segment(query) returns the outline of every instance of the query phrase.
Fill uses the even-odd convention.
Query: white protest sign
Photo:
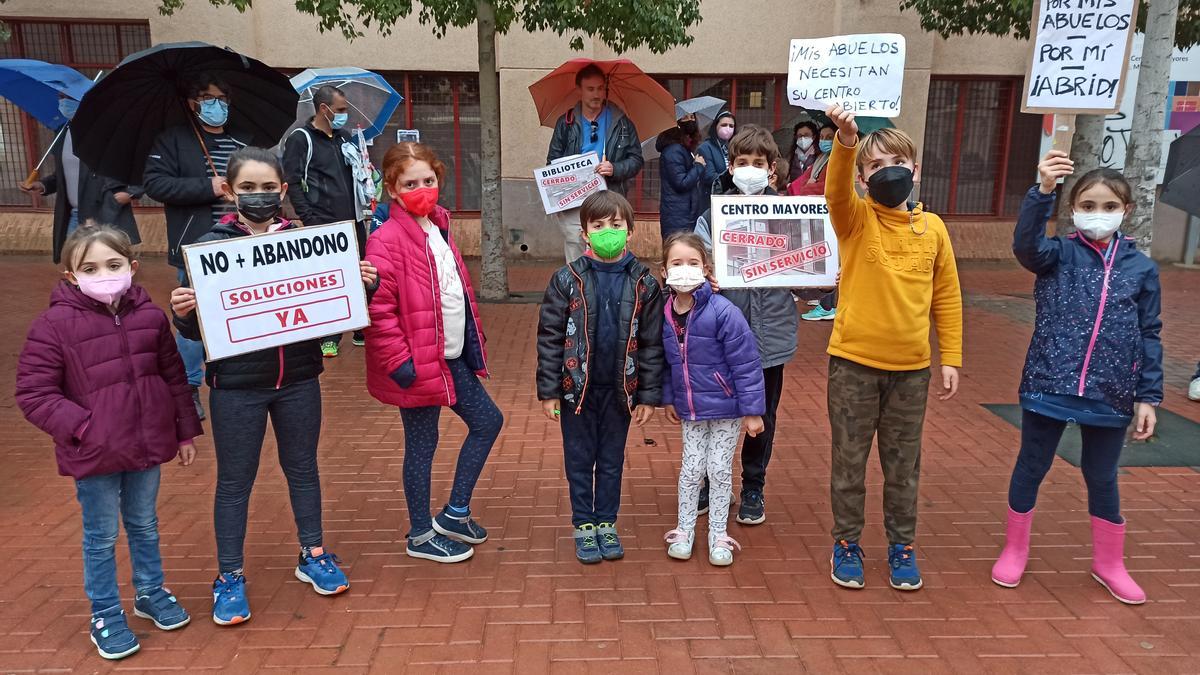
[[[838,268],[838,241],[829,221],[828,208],[824,197],[718,195],[712,197],[712,236],[715,272],[721,288],[771,287],[834,287]]]
[[[836,103],[846,110],[863,116],[894,117],[900,113],[905,61],[905,37],[899,34],[859,34],[812,39],[795,39],[791,41],[789,56],[788,98],[791,105],[824,111]]]
[[[596,168],[601,162],[595,151],[586,154],[562,158],[547,166],[534,170],[534,176],[546,215],[578,207],[586,197],[595,192],[607,189],[604,177],[596,173]]]
[[[1106,114],[1118,110],[1136,22],[1137,0],[1036,0],[1031,28],[1032,51],[1026,80],[1022,111],[1038,113]]]
[[[242,237],[185,246],[183,250],[191,286],[196,291],[197,312],[208,361],[364,328],[369,323],[365,291],[361,279],[354,223],[347,221],[328,225],[289,229],[274,233]]]

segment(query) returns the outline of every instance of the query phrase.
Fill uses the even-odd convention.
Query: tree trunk
[[[500,108],[499,87],[496,54],[496,30],[494,0],[479,0],[477,14],[479,65],[481,149],[481,276],[480,285],[482,299],[492,301],[508,300],[509,295],[502,214],[502,201],[500,185]]]
[[[1161,161],[1166,99],[1179,6],[1179,0],[1153,0],[1147,3],[1144,44],[1140,64],[1132,129],[1124,174],[1134,187],[1135,208],[1124,233],[1135,238],[1139,250],[1148,254],[1152,243],[1154,210],[1157,193],[1157,172]]]
[[[1077,115],[1075,131],[1072,141],[1070,157],[1074,163],[1074,173],[1066,178],[1062,187],[1062,196],[1058,203],[1058,210],[1056,234],[1061,236],[1073,232],[1072,211],[1068,196],[1078,177],[1100,166],[1100,153],[1104,137],[1105,115]]]

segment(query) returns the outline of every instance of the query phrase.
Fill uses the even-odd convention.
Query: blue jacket
[[[705,167],[695,161],[692,154],[678,140],[663,142],[669,136],[665,134],[659,138],[658,149],[661,154],[659,171],[661,180],[660,193],[660,223],[664,234],[675,231],[691,231],[700,212],[701,196],[700,184]]]
[[[712,292],[710,284],[704,283],[693,293],[695,305],[688,314],[683,344],[678,339],[673,312],[673,295],[664,303],[663,346],[670,379],[662,391],[662,405],[674,405],[680,417],[689,421],[739,418],[745,416],[762,415],[765,411],[765,388],[763,372],[754,335],[739,309],[725,298]]]
[[[1106,250],[1077,233],[1064,237],[1046,238],[1044,228],[1054,210],[1055,196],[1042,194],[1035,185],[1025,196],[1014,235],[1013,250],[1020,264],[1035,274],[1036,321],[1020,387],[1023,402],[1038,395],[1049,395],[1061,402],[1064,397],[1077,397],[1105,403],[1121,415],[1132,416],[1134,402],[1160,403],[1163,396],[1163,383],[1160,306],[1161,291],[1157,266],[1137,249],[1132,238],[1115,235]]]
[[[714,136],[704,141],[698,149],[699,154],[705,158],[704,173],[701,179],[701,198],[702,204],[701,211],[709,208],[709,201],[719,177],[727,171],[727,151],[728,143],[722,141]]]

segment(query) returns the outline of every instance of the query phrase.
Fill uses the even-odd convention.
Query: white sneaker
[[[1188,398],[1194,401],[1200,401],[1200,376],[1191,381],[1188,391]]]
[[[688,560],[692,555],[694,540],[694,532],[675,529],[665,535],[665,540],[668,545],[667,554],[672,558],[682,560]]]
[[[727,535],[714,536],[710,533],[709,538],[709,545],[710,551],[709,560],[712,565],[719,566],[727,566],[733,564],[733,549],[736,548],[740,551],[741,547],[738,542]]]

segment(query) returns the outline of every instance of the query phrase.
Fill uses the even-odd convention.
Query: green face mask
[[[608,260],[615,258],[626,248],[628,231],[623,229],[604,229],[587,235],[592,250],[599,258]]]

